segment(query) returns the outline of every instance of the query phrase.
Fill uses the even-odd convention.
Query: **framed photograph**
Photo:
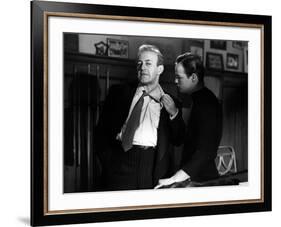
[[[215,49],[222,50],[226,50],[227,46],[227,42],[223,40],[211,40],[210,43],[210,48]]]
[[[99,42],[94,44],[95,48],[95,54],[99,56],[107,56],[108,50],[108,44],[107,44],[102,41]]]
[[[245,212],[271,211],[271,41],[271,16],[201,12],[129,7],[36,1],[32,1],[31,6],[32,23],[31,52],[31,189],[31,226],[130,220],[205,215],[225,214]],[[194,54],[205,57],[205,87],[211,92],[220,94],[220,103],[224,110],[222,118],[222,135],[213,164],[219,175],[214,179],[203,180],[193,178],[160,188],[153,177],[172,166],[170,177],[177,171],[182,159],[180,147],[161,143],[156,146],[134,145],[139,149],[147,153],[137,153],[142,157],[147,156],[152,168],[143,170],[147,178],[152,179],[148,187],[138,188],[131,186],[142,181],[142,173],[136,179],[134,171],[130,176],[138,181],[129,181],[121,190],[107,190],[101,182],[105,173],[111,172],[112,166],[103,165],[103,160],[110,159],[114,166],[124,155],[135,155],[131,153],[107,156],[108,146],[119,144],[118,136],[123,123],[115,126],[116,130],[111,133],[113,122],[111,118],[102,118],[108,109],[108,99],[123,94],[123,99],[110,103],[116,107],[112,113],[126,121],[123,105],[129,110],[134,92],[128,93],[125,89],[111,95],[118,87],[123,88],[122,84],[131,84],[137,79],[137,69],[143,61],[137,61],[139,48],[145,45],[155,48],[157,53],[162,52],[164,60],[160,62],[160,84],[164,93],[177,96],[177,88],[174,83],[175,79],[175,61],[176,57],[191,50],[192,43],[201,43],[205,47],[206,42],[220,39],[219,43],[215,43],[206,49],[193,49]],[[224,71],[223,54],[212,53],[212,48],[228,51],[228,45],[223,43],[234,41],[243,41],[244,47],[240,54],[247,49],[247,58],[244,54],[244,66],[245,72],[232,72]],[[236,56],[229,55],[233,59],[225,64],[231,67],[236,67]],[[115,140],[105,141],[99,139],[101,135],[112,135]],[[161,99],[151,97],[156,106],[160,106]],[[184,107],[190,107],[188,100],[181,99]],[[109,178],[108,182],[117,184],[116,178]],[[144,138],[148,140],[155,137],[144,134]],[[135,163],[140,163],[139,159],[134,156]],[[209,172],[202,163],[202,170]],[[99,123],[104,121],[110,128]],[[188,110],[183,109],[184,114],[188,115]],[[165,153],[160,147],[170,151]],[[145,77],[147,73],[138,74]],[[110,176],[118,174],[118,170]]]
[[[229,69],[238,69],[239,67],[239,55],[235,54],[227,53],[226,62],[226,67]]]
[[[124,40],[121,40],[108,38],[107,41],[109,49],[108,50],[108,56],[112,57],[127,58],[128,58],[129,54],[129,45],[128,41]]]
[[[206,55],[206,68],[211,70],[215,70],[222,71],[224,67],[223,62],[223,58],[222,54],[213,53],[207,52]]]

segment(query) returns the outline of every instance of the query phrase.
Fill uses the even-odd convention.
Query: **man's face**
[[[161,65],[157,66],[157,63],[158,57],[156,53],[148,51],[144,51],[146,52],[142,52],[139,56],[137,64],[137,74],[139,82],[143,85],[154,85],[158,84],[160,74],[161,74],[163,70],[163,66]]]
[[[177,86],[180,93],[191,93],[194,88],[196,84],[193,81],[192,76],[190,76],[188,77],[182,64],[181,63],[177,63],[175,67],[175,82]]]

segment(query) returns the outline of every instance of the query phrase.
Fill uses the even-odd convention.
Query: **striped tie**
[[[124,151],[127,151],[131,149],[132,148],[132,144],[135,132],[139,125],[140,121],[141,112],[144,101],[144,97],[149,95],[144,90],[143,93],[135,105],[127,122],[126,127],[123,133],[122,134],[122,144]]]

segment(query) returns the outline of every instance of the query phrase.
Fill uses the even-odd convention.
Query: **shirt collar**
[[[153,90],[148,93],[149,97],[151,98],[158,103],[162,103],[160,101],[162,96],[164,95],[164,92],[161,86],[160,85],[159,83]],[[136,93],[140,93],[144,91],[145,91],[145,87],[143,86],[139,86],[137,89]]]

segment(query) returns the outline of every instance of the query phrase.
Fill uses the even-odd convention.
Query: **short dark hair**
[[[162,54],[158,47],[157,47],[154,45],[146,44],[144,44],[140,46],[138,50],[138,54],[137,56],[138,58],[140,54],[146,51],[148,51],[156,53],[158,58],[157,63],[158,67],[160,65],[164,65],[164,59]]]
[[[178,56],[176,60],[176,64],[180,63],[183,65],[185,72],[188,77],[190,77],[192,73],[195,73],[198,77],[199,83],[204,83],[204,77],[205,71],[202,60],[201,60],[200,56],[193,54],[192,54],[189,52],[188,52]]]

